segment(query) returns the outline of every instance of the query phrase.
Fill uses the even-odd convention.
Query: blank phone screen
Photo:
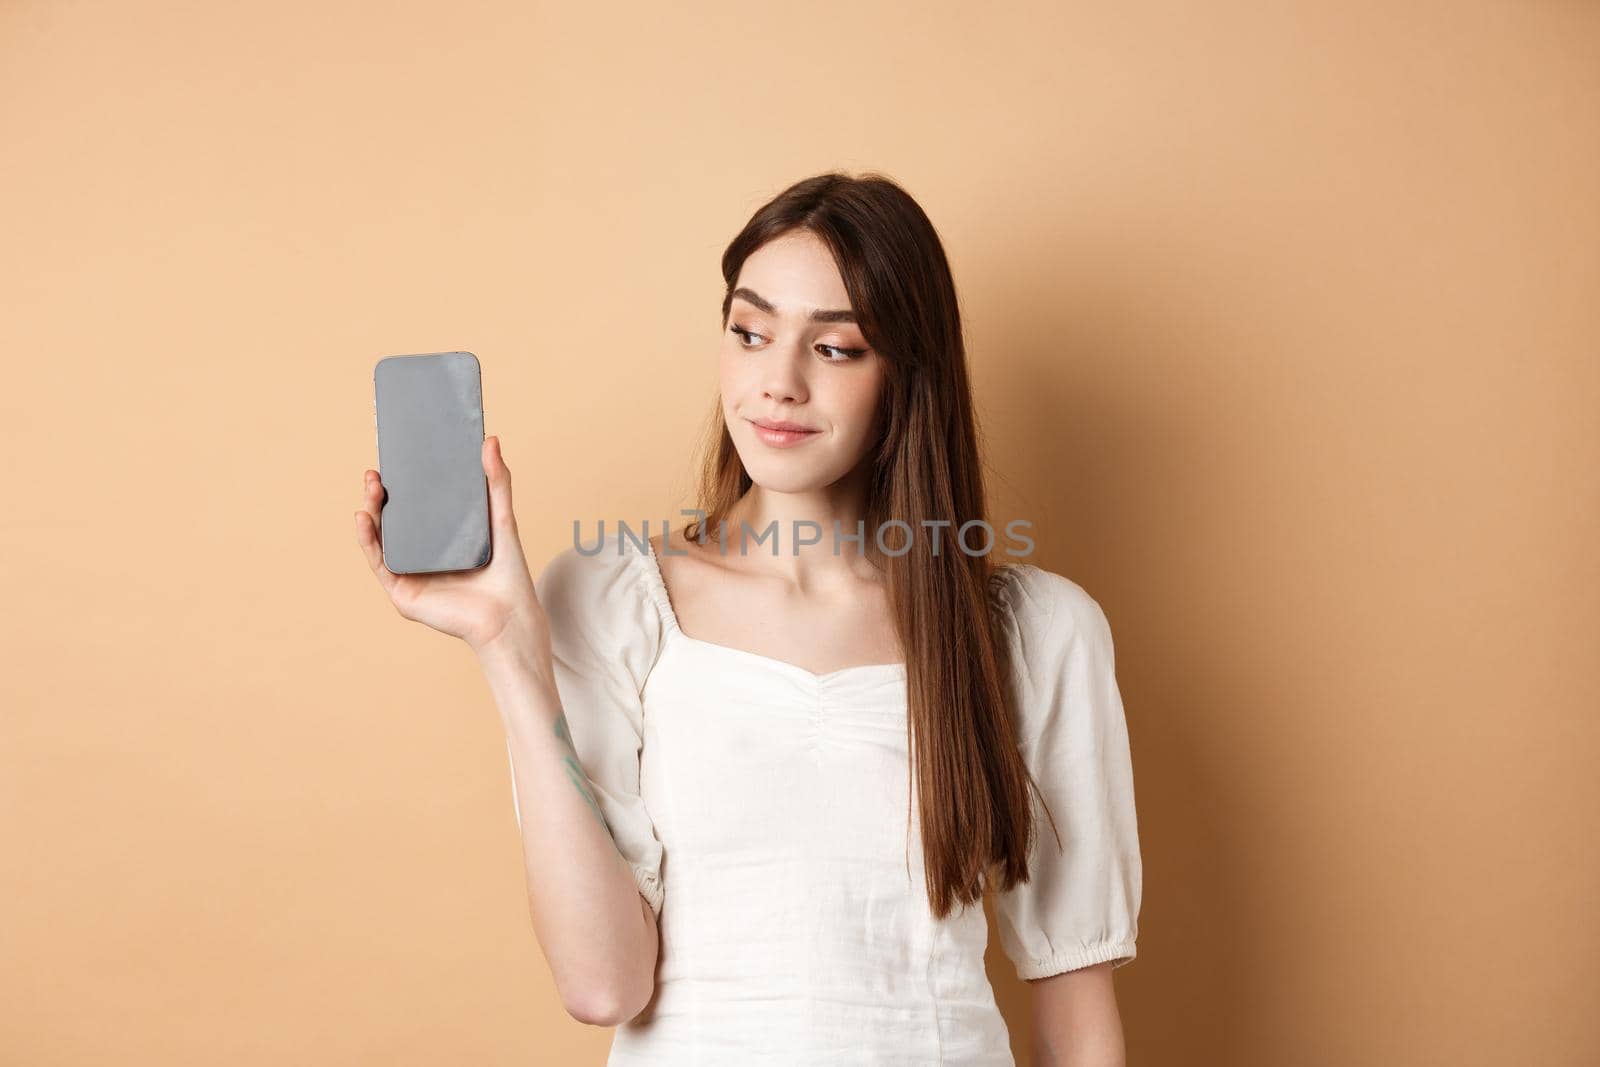
[[[373,372],[379,472],[387,495],[380,526],[384,563],[393,573],[422,573],[473,569],[488,564],[491,551],[487,484],[482,463],[484,426],[479,360],[470,351],[390,356],[378,361]]]

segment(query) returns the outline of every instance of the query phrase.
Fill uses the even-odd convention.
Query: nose
[[[761,382],[764,397],[772,401],[801,403],[805,401],[807,394],[804,370],[805,350],[798,345],[775,346],[769,352],[769,358],[762,361]]]

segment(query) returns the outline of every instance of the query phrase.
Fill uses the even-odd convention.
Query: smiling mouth
[[[772,427],[752,419],[747,419],[758,438],[769,445],[786,446],[808,440],[818,435],[821,431],[812,429],[796,429]]]

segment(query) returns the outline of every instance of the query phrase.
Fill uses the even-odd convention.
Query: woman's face
[[[843,280],[825,243],[803,228],[768,241],[745,259],[736,282],[720,354],[721,403],[725,420],[743,464],[756,484],[776,492],[803,492],[830,486],[855,469],[877,440],[876,416],[885,375],[883,359],[870,348],[855,322]],[[806,430],[802,434],[763,430],[761,423],[792,423]]]

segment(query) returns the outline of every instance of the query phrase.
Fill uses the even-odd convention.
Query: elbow
[[[650,990],[641,995],[636,992],[613,986],[587,991],[581,994],[563,996],[564,1006],[570,1017],[583,1024],[601,1027],[616,1027],[630,1020],[641,1012],[648,1001]]]
[[[607,989],[597,988],[578,991],[562,991],[563,1004],[568,1015],[577,1021],[586,1025],[607,1027],[618,1025],[621,1012],[619,1000]]]
[[[563,996],[565,1009],[570,1017],[585,1025],[609,1027],[618,1025],[620,1013],[614,1000],[604,995]]]
[[[628,964],[620,971],[602,971],[600,977],[562,985],[563,1004],[572,1018],[587,1025],[613,1027],[626,1023],[645,1010],[655,995],[655,975],[659,944],[656,921],[648,903],[642,897],[634,896],[642,916],[642,942],[638,949],[627,954]]]

